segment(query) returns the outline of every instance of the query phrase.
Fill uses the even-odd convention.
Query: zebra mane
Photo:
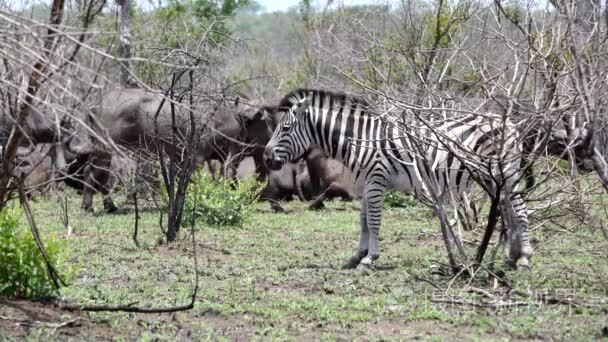
[[[290,108],[300,100],[306,97],[311,91],[315,97],[319,96],[320,97],[330,96],[333,100],[334,104],[335,102],[342,103],[349,101],[353,104],[357,104],[367,108],[369,105],[367,101],[363,98],[351,95],[341,92],[335,92],[321,89],[299,88],[284,96],[281,100],[278,106],[280,108]]]

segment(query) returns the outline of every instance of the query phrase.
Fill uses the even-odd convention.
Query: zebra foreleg
[[[374,261],[379,258],[379,235],[381,223],[381,217],[384,199],[384,192],[387,190],[383,187],[379,187],[368,190],[366,196],[366,201],[367,213],[366,218],[369,237],[368,249],[368,253],[360,262],[358,268],[363,269],[368,269],[373,268]]]
[[[354,256],[353,256],[343,265],[343,269],[351,269],[356,268],[364,257],[368,254],[369,246],[369,238],[370,234],[367,225],[367,203],[364,197],[361,201],[360,216],[360,239],[359,246]]]

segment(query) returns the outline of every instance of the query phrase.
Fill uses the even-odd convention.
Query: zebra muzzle
[[[276,171],[281,169],[283,165],[283,163],[281,160],[277,159],[268,159],[266,162],[267,166],[271,169]]]
[[[267,148],[264,152],[264,160],[266,165],[272,170],[280,170],[282,167],[284,163],[281,159],[277,158],[272,150]]]

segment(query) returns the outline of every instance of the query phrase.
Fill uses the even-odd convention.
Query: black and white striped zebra
[[[495,185],[498,178],[509,179],[510,186],[514,187],[518,176],[521,146],[518,142],[516,131],[509,122],[493,115],[470,115],[440,122],[426,123],[428,130],[422,125],[412,128],[406,124],[393,124],[370,112],[365,101],[356,97],[319,90],[299,89],[285,96],[278,106],[284,114],[265,150],[265,162],[273,169],[279,169],[286,163],[301,157],[310,146],[317,145],[323,148],[331,157],[341,161],[353,172],[358,186],[362,187],[361,228],[359,249],[344,267],[370,267],[379,256],[379,233],[384,196],[387,189],[395,189],[415,195],[420,198],[428,198],[428,186],[422,175],[432,173],[440,187],[453,194],[460,194],[469,190],[474,182],[474,177],[482,177],[489,186]],[[520,195],[514,191],[508,196],[507,202],[515,215],[515,225],[507,228],[505,250],[508,258],[526,266],[532,251],[528,235],[527,208]]]

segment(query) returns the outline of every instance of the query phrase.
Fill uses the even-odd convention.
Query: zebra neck
[[[352,126],[353,121],[359,118],[353,118],[353,113],[342,108],[340,110],[328,111],[324,113],[320,110],[318,111],[323,114],[313,117],[313,124],[311,128],[314,132],[313,136],[317,146],[323,149],[327,155],[334,159],[341,161],[347,160],[349,153],[349,148],[354,138]]]

